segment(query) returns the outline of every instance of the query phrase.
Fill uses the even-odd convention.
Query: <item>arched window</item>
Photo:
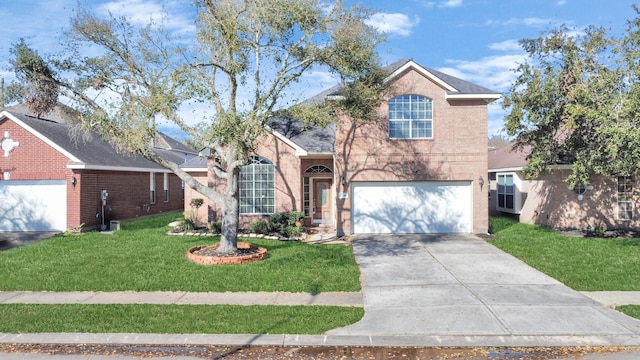
[[[318,173],[332,173],[332,170],[325,166],[321,165],[315,165],[311,166],[305,170],[305,173],[309,174]]]
[[[433,121],[432,100],[426,97],[418,95],[402,95],[389,100],[389,138],[394,139],[429,138],[433,138]]]
[[[270,214],[275,212],[275,170],[273,164],[268,160],[261,157],[254,156],[250,158],[250,164],[242,167],[241,169],[239,182],[240,214]]]

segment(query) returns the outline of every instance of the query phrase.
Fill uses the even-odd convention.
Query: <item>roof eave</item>
[[[147,172],[162,173],[172,173],[172,171],[168,169],[162,168],[133,167],[120,166],[106,165],[96,165],[81,163],[71,162],[67,164],[67,169],[78,170],[88,170],[111,171],[134,172],[142,172],[149,173]]]
[[[485,100],[488,102],[492,102],[501,98],[501,94],[491,94],[493,93],[485,94],[462,94],[458,93],[454,94],[448,93],[445,95],[445,99],[450,100]]]
[[[302,156],[307,156],[309,152],[305,149],[301,147],[279,132],[275,130],[268,126],[266,126],[266,129],[274,135],[274,136],[293,148],[295,151],[295,155],[299,157]]]

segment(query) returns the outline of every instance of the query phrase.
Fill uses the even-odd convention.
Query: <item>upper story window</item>
[[[617,201],[617,218],[620,220],[633,220],[633,178],[629,176],[618,176]]]
[[[433,138],[433,121],[432,100],[426,97],[418,95],[400,95],[389,100],[389,138],[394,139],[411,139],[415,138],[422,139],[428,139]]]
[[[240,214],[270,214],[275,212],[275,170],[273,164],[267,159],[260,157],[250,157],[250,164],[242,167],[240,172],[239,187]]]

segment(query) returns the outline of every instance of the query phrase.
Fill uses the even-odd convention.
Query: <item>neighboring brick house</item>
[[[243,167],[240,185],[241,226],[276,211],[304,211],[306,225],[325,224],[335,228],[339,234],[368,233],[412,233],[471,232],[486,233],[488,229],[487,188],[484,183],[487,172],[487,104],[499,98],[499,93],[428,68],[409,60],[389,65],[388,89],[378,110],[377,121],[358,126],[344,116],[324,129],[303,127],[296,119],[275,119],[270,125],[270,134],[259,141],[252,164]],[[194,159],[192,163],[187,163],[182,167],[212,188],[218,181],[207,169],[205,159]],[[312,98],[317,101],[341,94],[339,85]],[[216,204],[207,203],[200,216],[217,215]],[[189,209],[190,199],[201,195],[190,189],[185,192],[185,208]]]
[[[626,176],[611,177],[593,176],[589,184],[570,189],[564,181],[572,171],[570,164],[559,164],[551,166],[550,172],[542,174],[536,179],[526,179],[522,170],[527,164],[527,156],[531,150],[530,146],[518,151],[512,150],[512,144],[503,147],[489,150],[490,201],[489,206],[490,214],[494,216],[507,216],[515,218],[521,222],[561,229],[570,229],[589,230],[600,227],[608,229],[640,228],[640,217],[635,212],[635,204],[638,200],[638,192],[633,190],[640,185],[637,178]]]
[[[110,220],[119,220],[183,209],[183,188],[181,180],[174,174],[154,163],[139,156],[130,156],[118,153],[95,133],[73,135],[72,128],[64,120],[74,115],[72,110],[60,105],[52,112],[39,118],[30,115],[24,106],[14,106],[0,113],[0,139],[3,149],[0,161],[0,231],[62,231],[82,225],[87,228],[102,228],[103,223],[108,229]],[[197,155],[194,151],[163,134],[158,134],[154,149],[158,154],[176,162],[181,163]],[[108,193],[104,208],[100,196],[103,189]]]

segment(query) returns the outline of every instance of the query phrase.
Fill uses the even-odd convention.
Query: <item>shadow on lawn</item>
[[[495,234],[499,232],[507,229],[519,223],[515,220],[508,217],[504,217],[492,216],[490,219],[490,229],[489,229],[491,234]]]

